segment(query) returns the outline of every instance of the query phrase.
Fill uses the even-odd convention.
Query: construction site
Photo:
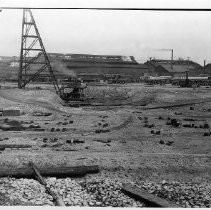
[[[173,49],[165,49],[171,52],[172,58],[168,60],[162,60],[151,59],[143,63],[138,63],[133,56],[122,56],[79,54],[64,54],[47,52],[35,17],[30,9],[23,9],[22,31],[20,47],[20,57],[13,58],[9,65],[6,61],[0,60],[5,77],[1,77],[0,105],[0,206],[66,206],[101,207],[168,207],[211,208],[211,77],[209,66],[200,66],[195,62],[187,60],[173,60]],[[179,66],[180,71],[175,70]],[[187,67],[189,71],[183,69]]]

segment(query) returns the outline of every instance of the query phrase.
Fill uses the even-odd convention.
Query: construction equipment
[[[202,76],[190,77],[189,78],[188,73],[186,73],[186,78],[173,78],[171,82],[172,82],[172,85],[183,87],[194,87],[207,86],[211,86],[211,78],[207,76],[203,77]]]
[[[23,11],[22,34],[21,41],[20,64],[18,78],[18,88],[25,88],[26,85],[36,78],[41,75],[42,76],[47,75],[42,72],[47,70],[50,74],[47,74],[48,80],[53,83],[55,89],[57,94],[65,101],[74,100],[78,101],[79,100],[84,100],[84,96],[83,91],[86,87],[86,85],[82,84],[82,81],[78,79],[74,79],[68,78],[68,84],[62,85],[60,88],[51,65],[50,60],[46,51],[35,21],[33,16],[31,10],[25,8]]]
[[[180,81],[179,84],[180,87],[192,87],[193,83],[190,79],[189,81],[188,75],[189,77],[188,72],[187,70],[186,72],[186,76],[184,81]]]
[[[83,83],[81,79],[76,78],[72,78],[70,77],[64,81],[60,90],[60,96],[63,100],[68,101],[85,101],[85,95],[83,90],[87,87],[85,83]]]

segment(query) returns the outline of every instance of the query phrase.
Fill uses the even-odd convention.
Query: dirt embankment
[[[87,179],[91,179],[91,175],[84,178],[87,189],[96,189],[104,194],[104,190],[97,189],[106,178],[116,177],[119,182],[128,181],[135,181],[140,185],[140,180],[146,183],[142,185],[151,192],[162,194],[160,188],[171,191],[175,184],[156,184],[155,181],[170,180],[199,182],[205,183],[210,180],[211,167],[210,148],[210,136],[203,135],[209,132],[210,121],[207,117],[210,112],[210,103],[206,103],[161,109],[147,110],[143,107],[179,103],[187,103],[191,100],[205,100],[211,95],[208,90],[200,89],[196,91],[189,89],[134,86],[130,87],[126,85],[116,90],[111,90],[106,87],[96,87],[96,92],[91,93],[95,98],[103,101],[103,97],[111,104],[101,111],[95,111],[93,107],[79,108],[63,107],[58,96],[50,91],[44,90],[40,91],[34,90],[0,90],[0,108],[16,107],[25,112],[20,116],[6,118],[2,116],[1,123],[9,124],[17,122],[24,126],[41,126],[43,132],[27,130],[21,131],[1,131],[0,145],[10,145],[10,147],[0,151],[0,167],[26,167],[29,159],[39,166],[70,166],[80,164],[96,164],[100,166],[101,172],[93,177],[100,181],[96,184],[87,184]],[[58,187],[59,192],[63,195],[67,205],[77,205],[73,202],[89,206],[101,205],[124,206],[142,206],[134,202],[121,203],[117,196],[106,202],[94,199],[89,203],[83,204],[80,198],[69,199],[70,194],[65,186],[73,183],[69,180],[58,180],[54,177],[52,183],[62,182]],[[10,191],[12,196],[21,200],[21,202],[27,201],[22,194],[27,193],[32,197],[28,185],[37,186],[30,180],[18,180],[14,179],[8,183],[14,185],[17,190],[22,190],[17,186],[19,182],[25,186],[20,197],[14,191]],[[189,198],[183,193],[182,206],[201,206],[193,198]],[[44,206],[43,197],[48,204],[53,205],[45,195],[41,198],[37,193],[37,198],[31,203]],[[123,105],[112,107],[112,99],[123,104],[130,101],[130,106]],[[26,144],[31,146],[26,148],[10,148],[14,145]],[[203,199],[203,206],[207,206],[207,199]],[[176,189],[181,190],[183,186],[178,184]],[[141,106],[140,101],[144,101],[146,106]],[[189,189],[189,185],[185,185],[185,190]],[[99,199],[103,199],[103,195],[99,194]],[[193,192],[197,192],[193,185]],[[47,113],[53,114],[47,117]]]

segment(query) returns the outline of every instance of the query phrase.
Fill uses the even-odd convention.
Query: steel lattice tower
[[[50,78],[52,79],[52,82],[57,93],[57,94],[61,93],[54,74],[47,54],[40,35],[34,19],[31,10],[27,9],[24,9],[23,12],[22,30],[21,45],[20,60],[20,64],[18,78],[18,88],[25,88],[26,85],[30,82],[36,78],[45,70],[47,70]],[[32,68],[34,68],[33,72]]]

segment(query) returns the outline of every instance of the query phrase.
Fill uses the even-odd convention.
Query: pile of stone
[[[109,206],[116,207],[140,207],[144,206],[144,204],[131,198],[130,198],[121,192],[121,184],[115,180],[106,179],[104,180],[99,180],[84,182],[77,182],[69,178],[63,179],[50,178],[46,180],[49,186],[53,191],[61,196],[64,202],[68,206],[87,206],[96,207],[94,206],[103,207]]]
[[[144,204],[131,198],[130,198],[121,192],[121,184],[115,180],[111,180],[107,179],[103,180],[83,182],[74,180],[69,178],[63,179],[58,179],[54,177],[46,179],[47,184],[51,189],[53,191],[62,198],[66,206],[89,206],[93,207],[96,206],[101,207],[101,206],[124,207],[140,207],[144,206]],[[8,201],[0,204],[1,205],[29,205],[34,206],[38,205],[43,206],[47,205],[50,206],[54,206],[53,198],[47,193],[44,187],[35,180],[31,179],[24,179],[4,178],[0,180],[0,195],[4,195],[8,196]]]
[[[1,205],[40,205],[44,206],[45,205],[52,206],[54,205],[53,200],[53,198],[45,192],[45,188],[35,180],[31,179],[26,179],[20,178],[22,179],[8,178],[2,178],[0,181],[0,192],[2,195],[6,195],[8,198],[6,203],[2,203]]]
[[[58,179],[54,177],[53,177],[46,179],[47,185],[53,191],[61,197],[64,202],[66,206],[89,206],[89,202],[90,203],[94,202],[91,197],[87,194],[85,189],[83,189],[81,185],[76,182],[76,181],[69,178],[63,179]]]
[[[176,204],[182,207],[193,207],[198,208],[196,207],[201,207],[205,208],[206,207],[210,208],[211,206],[211,184],[202,184],[184,183],[175,181],[169,182],[168,182],[164,180],[163,181],[159,183],[152,182],[146,181],[148,182],[142,182],[137,185],[136,186],[140,188],[148,191],[148,192],[165,199],[171,201]]]
[[[98,179],[100,180],[91,181],[84,183],[84,187],[89,194],[93,199],[94,201],[93,206],[97,206],[108,207],[108,206],[113,207],[144,207],[144,203],[133,199],[124,194],[121,190],[121,184],[118,180],[104,179]]]
[[[81,181],[68,178],[62,179],[58,179],[54,177],[46,178],[47,185],[53,191],[62,198],[66,206],[114,207],[145,207],[144,202],[138,201],[125,195],[121,190],[121,183],[116,179],[108,179],[110,178],[103,179],[95,177],[95,179]],[[134,184],[138,187],[147,191],[155,195],[170,201],[182,207],[211,207],[211,184],[202,184],[184,183],[175,181],[169,182],[164,180],[158,183],[149,181],[144,181]],[[0,181],[0,195],[4,197],[4,202],[0,200],[0,205],[25,205],[54,206],[53,198],[47,193],[45,189],[38,181],[31,179],[2,178]]]

